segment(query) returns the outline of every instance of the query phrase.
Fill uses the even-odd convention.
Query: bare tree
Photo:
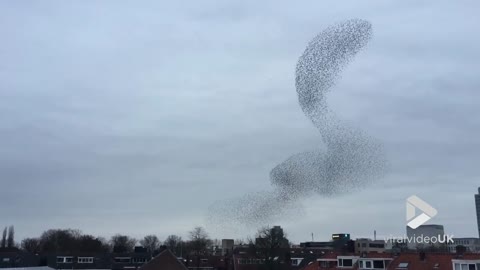
[[[137,242],[137,240],[128,236],[118,234],[111,237],[110,243],[112,247],[114,253],[123,253],[132,252],[134,249]]]
[[[182,245],[183,244],[182,239],[180,236],[174,235],[169,235],[164,242],[164,245],[177,256],[181,256],[183,255]]]
[[[190,240],[189,243],[190,247],[194,253],[196,255],[205,254],[209,245],[210,245],[212,241],[210,240],[208,235],[204,228],[202,227],[196,227],[191,231],[189,232],[189,236]]]
[[[289,242],[281,227],[277,226],[272,228],[266,227],[259,229],[256,236],[255,244],[260,248],[266,248],[270,249],[281,248],[289,248]]]
[[[160,245],[160,241],[157,236],[153,235],[146,235],[140,242],[140,243],[143,247],[147,249],[148,252],[153,253],[159,249]]]
[[[12,226],[14,225],[10,226],[8,231],[7,246],[9,248],[13,248],[15,245],[14,237],[15,233],[14,230],[14,226]]]
[[[265,261],[265,266],[270,270],[278,268],[281,261],[284,260],[288,266],[291,262],[291,257],[289,249],[289,242],[281,227],[277,226],[272,228],[264,227],[258,230],[255,241],[250,240],[249,247],[255,254],[260,254]]]
[[[109,245],[105,243],[104,239],[100,238],[90,235],[81,235],[77,240],[77,251],[82,253],[95,252],[108,252],[110,249]]]
[[[0,245],[1,248],[6,248],[7,244],[7,227],[5,227],[3,231],[3,233]]]
[[[234,241],[235,245],[244,246],[242,245],[247,245],[248,242],[243,239],[235,239]]]
[[[27,238],[23,240],[21,244],[21,248],[25,251],[35,254],[41,251],[40,239],[36,238]]]
[[[78,252],[79,240],[82,235],[81,231],[73,229],[50,229],[42,233],[40,237],[40,241],[42,252]]]
[[[26,238],[21,243],[21,248],[26,251],[33,253],[84,253],[86,252],[101,253],[110,251],[110,246],[107,241],[103,238],[81,233],[81,231],[73,229],[51,229],[42,233],[42,235],[38,238]]]

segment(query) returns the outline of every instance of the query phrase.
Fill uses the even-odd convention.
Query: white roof
[[[52,268],[47,266],[42,266],[40,267],[27,267],[11,268],[2,268],[2,270],[56,270]]]

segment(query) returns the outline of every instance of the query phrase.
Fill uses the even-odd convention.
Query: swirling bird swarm
[[[269,175],[275,190],[248,194],[239,199],[235,199],[212,206],[209,210],[210,218],[221,224],[228,221],[247,225],[262,225],[283,216],[292,209],[298,209],[300,200],[313,194],[319,194],[325,196],[332,196],[358,189],[377,179],[381,178],[385,173],[386,161],[381,143],[370,137],[360,130],[352,127],[338,119],[334,113],[328,108],[326,101],[326,94],[336,82],[342,69],[352,60],[356,53],[366,45],[372,34],[372,28],[369,22],[357,19],[352,19],[325,29],[311,41],[299,59],[296,69],[296,88],[300,106],[305,114],[313,123],[320,133],[326,146],[326,151],[316,150],[295,154],[274,168]]]

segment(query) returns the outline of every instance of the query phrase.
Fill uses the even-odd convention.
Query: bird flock
[[[240,197],[215,203],[209,209],[209,221],[221,226],[229,223],[234,226],[243,225],[264,225],[285,217],[293,213],[302,213],[302,200],[314,195],[328,196],[330,197],[358,190],[383,177],[386,171],[387,160],[381,143],[358,128],[352,126],[338,118],[327,104],[326,96],[340,76],[341,71],[368,42],[372,35],[372,26],[367,20],[351,19],[329,27],[314,37],[298,60],[295,73],[295,83],[299,104],[305,115],[317,129],[324,141],[313,146],[311,151],[294,154],[271,170],[270,175],[272,190],[249,193]],[[319,147],[322,143],[325,147]]]

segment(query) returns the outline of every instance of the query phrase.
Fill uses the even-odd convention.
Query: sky
[[[350,18],[360,18],[372,22],[373,38],[347,67],[328,97],[329,107],[343,119],[381,141],[386,149],[390,170],[384,178],[354,193],[333,197],[312,196],[302,201],[304,209],[300,218],[286,218],[264,225],[281,225],[292,242],[315,240],[329,240],[332,233],[347,232],[354,237],[373,237],[374,230],[381,236],[405,234],[405,199],[414,193],[437,209],[439,214],[428,223],[444,225],[447,233],[460,237],[478,237],[473,196],[480,185],[478,169],[480,148],[480,76],[478,1],[389,1],[385,0],[359,1],[99,1],[0,1],[0,204],[1,226],[15,225],[17,241],[29,236],[38,236],[48,228],[76,228],[86,233],[108,237],[118,232],[139,238],[154,233],[162,240],[172,233],[185,237],[194,226],[204,226],[212,238],[243,238],[254,235],[257,228],[245,227],[219,229],[206,219],[209,206],[250,192],[270,190],[269,171],[292,154],[321,147],[321,137],[299,108],[294,81],[295,64],[309,41],[324,28]]]

